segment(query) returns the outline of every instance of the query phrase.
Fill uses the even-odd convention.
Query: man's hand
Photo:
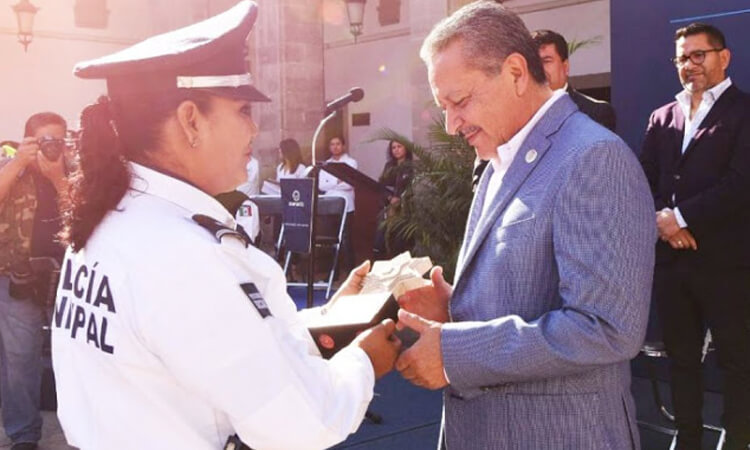
[[[25,137],[18,147],[16,155],[12,162],[17,165],[18,165],[19,169],[24,168],[36,160],[39,150],[39,146],[36,139],[32,137]]]
[[[342,284],[339,289],[329,301],[331,303],[341,296],[354,295],[358,294],[362,288],[364,278],[370,270],[370,262],[368,259],[359,266],[352,270],[346,280]]]
[[[672,248],[679,250],[687,249],[698,250],[697,242],[690,232],[685,227],[673,235],[668,241]]]
[[[441,323],[430,321],[401,309],[398,314],[399,318],[399,325],[408,327],[419,333],[420,337],[409,349],[403,352],[396,362],[396,367],[405,379],[418,386],[430,389],[439,389],[444,387],[449,383],[445,376],[441,348]]]
[[[677,221],[673,210],[666,208],[656,213],[656,220],[659,237],[664,241],[668,241],[681,229]]]
[[[61,154],[56,161],[51,161],[40,152],[37,152],[36,158],[40,173],[48,179],[53,185],[58,193],[58,194],[66,192],[68,185],[64,167],[64,156]]]
[[[396,328],[392,319],[386,319],[379,324],[359,334],[350,345],[357,345],[367,354],[371,361],[376,379],[381,377],[392,370],[401,347],[401,343],[399,339],[392,335]]]
[[[414,289],[405,293],[397,299],[400,307],[407,311],[418,315],[428,320],[443,323],[448,322],[449,318],[448,311],[448,302],[452,294],[452,286],[444,280],[442,267],[436,265],[432,270],[430,275],[432,284],[421,288]],[[396,325],[400,329],[403,327],[400,322]]]

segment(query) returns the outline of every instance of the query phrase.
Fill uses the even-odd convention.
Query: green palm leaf
[[[402,238],[415,241],[414,253],[418,255],[429,255],[435,263],[444,267],[446,279],[451,280],[455,269],[456,258],[462,241],[467,217],[472,198],[471,177],[475,155],[473,148],[462,138],[448,134],[445,130],[444,117],[437,117],[430,126],[428,132],[429,147],[422,147],[395,131],[385,128],[374,133],[370,141],[386,141],[395,140],[401,143],[415,154],[414,165],[414,176],[411,184],[404,193],[397,213],[386,219],[385,226],[389,233],[395,233]]]

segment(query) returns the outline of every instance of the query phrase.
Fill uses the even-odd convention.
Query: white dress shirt
[[[727,78],[710,89],[705,91],[703,94],[701,102],[694,115],[691,116],[691,94],[685,90],[682,91],[675,96],[678,104],[685,118],[685,122],[684,133],[681,150],[683,154],[693,138],[698,128],[718,99],[732,84],[731,80],[728,76]]]
[[[674,96],[685,118],[684,132],[681,150],[683,154],[694,137],[699,127],[718,99],[732,84],[732,80],[728,77],[712,88],[704,91],[701,102],[694,115],[691,116],[691,94],[684,90]],[[688,225],[677,207],[673,209],[676,220],[681,228],[686,228]]]
[[[355,194],[354,189],[351,185],[344,182],[326,171],[321,169],[319,179],[319,189],[325,192],[325,195],[333,195],[345,198],[346,202],[346,213],[355,211]],[[325,162],[335,162],[344,163],[355,169],[358,169],[358,162],[353,158],[345,153],[338,160],[331,157]]]
[[[499,190],[504,176],[524,141],[530,132],[550,107],[560,98],[565,95],[568,95],[566,91],[559,89],[554,91],[551,97],[543,104],[526,124],[509,140],[505,143],[497,147],[497,158],[492,158],[490,161],[493,167],[493,173],[489,182],[483,205],[482,214],[479,221],[486,213],[496,194]]]
[[[271,257],[231,235],[218,238],[191,218],[201,213],[234,230],[235,220],[215,199],[191,185],[132,163],[133,183],[116,210],[110,211],[82,250],[66,253],[52,323],[52,355],[59,404],[58,415],[68,443],[84,450],[113,449],[171,449],[216,450],[223,447],[228,436],[237,433],[246,444],[255,449],[322,449],[336,444],[358,428],[373,394],[374,374],[368,356],[359,348],[345,348],[329,360],[323,360],[287,293],[284,273]],[[240,285],[253,282],[272,315],[264,317]]]

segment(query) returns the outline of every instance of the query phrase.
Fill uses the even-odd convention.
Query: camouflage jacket
[[[34,216],[37,206],[37,197],[34,181],[29,171],[25,171],[23,175],[16,180],[5,199],[0,202],[0,274],[29,275],[31,271],[29,262],[32,232],[34,223]],[[3,158],[0,162],[0,169],[11,160]]]

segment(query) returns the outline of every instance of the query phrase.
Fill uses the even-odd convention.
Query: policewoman
[[[222,449],[233,434],[252,449],[315,449],[335,445],[357,428],[372,397],[374,380],[391,369],[400,343],[389,338],[394,326],[390,320],[369,330],[328,361],[321,358],[307,330],[299,322],[280,267],[271,258],[247,244],[241,227],[213,197],[244,182],[251,143],[258,131],[250,116],[251,102],[270,100],[255,88],[245,62],[246,40],[257,15],[256,4],[245,0],[224,13],[194,25],[147,40],[112,55],[76,65],[75,74],[82,78],[106,78],[108,95],[84,110],[81,117],[80,170],[74,175],[70,203],[64,214],[63,236],[69,246],[63,263],[53,319],[53,361],[57,384],[60,421],[69,444],[85,450],[116,449]],[[342,291],[353,294],[368,268],[365,264],[345,282]]]

